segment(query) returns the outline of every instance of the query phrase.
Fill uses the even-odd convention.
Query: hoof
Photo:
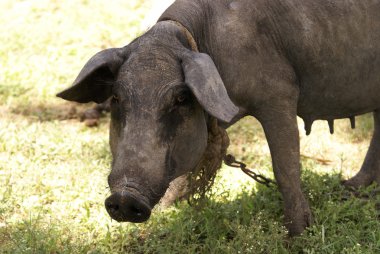
[[[301,206],[289,212],[289,213],[285,218],[285,224],[288,229],[289,233],[290,236],[293,237],[302,234],[305,229],[313,224],[313,218],[308,203],[305,201],[301,203]]]
[[[301,235],[307,227],[311,226],[313,223],[313,218],[311,214],[312,213],[305,212],[302,217],[303,218],[297,219],[299,221],[295,221],[295,220],[290,223],[287,224],[288,232],[289,232],[289,236],[293,237]]]
[[[351,178],[347,180],[342,181],[342,184],[346,187],[350,189],[357,189],[361,187],[366,187],[370,185],[374,182],[379,182],[377,178],[374,174],[370,174],[364,173],[360,171],[358,174]]]

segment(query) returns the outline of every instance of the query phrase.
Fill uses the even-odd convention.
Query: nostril
[[[105,205],[107,206],[106,207],[108,210],[117,211],[119,210],[119,205],[110,203]]]
[[[129,208],[129,209],[131,212],[132,213],[139,217],[141,217],[143,214],[143,210],[137,207],[133,206],[132,206],[130,207]]]
[[[113,214],[119,211],[120,209],[120,205],[119,207],[118,201],[117,203],[114,199],[113,201],[112,198],[108,198],[105,202],[105,205],[106,209],[108,212]]]

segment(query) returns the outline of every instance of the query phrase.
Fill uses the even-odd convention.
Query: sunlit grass
[[[330,136],[326,122],[316,122],[311,136],[305,137],[303,129],[303,122],[299,123],[302,143],[303,183],[305,193],[310,201],[315,218],[315,224],[299,238],[289,240],[282,222],[283,216],[280,196],[277,190],[257,185],[238,170],[224,167],[219,175],[212,195],[201,209],[193,208],[184,202],[164,211],[155,211],[150,221],[141,225],[127,223],[121,224],[111,220],[104,209],[103,201],[109,193],[106,180],[111,160],[108,144],[108,117],[104,118],[96,128],[88,128],[76,118],[79,112],[86,107],[65,102],[55,98],[55,93],[71,84],[85,61],[102,48],[123,46],[145,29],[144,14],[148,13],[153,1],[122,0],[108,1],[52,1],[45,0],[15,1],[5,0],[0,2],[0,111],[0,252],[13,253],[239,253],[380,253],[380,237],[378,212],[375,208],[376,197],[369,199],[356,198],[341,186],[340,180],[353,175],[359,169],[368,146],[372,127],[372,120],[370,115],[358,118],[356,131],[349,130],[349,120],[336,121],[336,135]],[[273,177],[269,152],[260,124],[254,118],[246,118],[229,130],[231,145],[229,151],[257,170],[269,177]]]

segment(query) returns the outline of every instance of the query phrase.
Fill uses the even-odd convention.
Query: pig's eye
[[[182,102],[186,101],[186,99],[187,99],[185,95],[179,95],[177,98],[177,102],[180,103],[184,103]]]
[[[189,91],[184,91],[186,92],[183,92],[176,97],[176,104],[179,105],[184,105],[189,103],[191,99],[191,96]]]

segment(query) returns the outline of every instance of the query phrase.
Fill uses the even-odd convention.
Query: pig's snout
[[[107,211],[111,217],[113,219],[119,222],[129,222],[140,223],[145,221],[149,219],[151,213],[151,209],[149,205],[143,201],[143,198],[140,199],[131,194],[127,192],[123,191],[122,193],[118,192],[114,193],[109,197],[105,201],[105,206]]]

